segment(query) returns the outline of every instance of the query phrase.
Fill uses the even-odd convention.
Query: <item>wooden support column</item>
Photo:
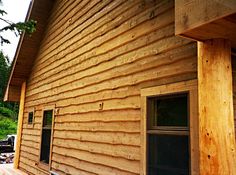
[[[200,173],[202,175],[235,175],[236,173],[235,135],[234,126],[233,104],[232,81],[231,54],[231,46],[229,40],[219,39],[206,40],[208,41],[198,43],[198,72],[199,116],[199,127]]]
[[[15,153],[14,160],[14,168],[16,168],[17,169],[19,165],[20,148],[22,133],[23,120],[24,108],[25,98],[26,86],[26,82],[23,82],[22,85],[21,89],[20,102],[18,117],[18,121],[17,134],[17,140]]]

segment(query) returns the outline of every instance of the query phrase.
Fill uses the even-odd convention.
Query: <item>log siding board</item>
[[[82,0],[70,1],[56,0],[45,32],[29,78],[27,84],[23,121],[22,139],[19,168],[33,175],[45,175],[45,171],[38,166],[38,161],[40,153],[40,134],[42,123],[42,112],[45,107],[54,103],[55,109],[51,161],[50,169],[60,174],[76,174],[92,175],[96,174],[109,175],[137,175],[141,172],[140,162],[142,158],[140,153],[141,139],[141,104],[140,89],[148,87],[196,79],[197,75],[197,50],[196,43],[174,35],[174,0],[155,1],[131,0],[111,1],[107,0],[103,1],[99,0],[94,1]],[[34,107],[34,127],[28,127],[27,122],[28,112]]]
[[[96,175],[95,173],[87,172],[89,171],[79,169],[78,167],[76,168],[73,166],[69,165],[69,166],[65,164],[59,163],[58,164],[56,160],[55,163],[54,161],[52,165],[55,169],[59,170],[65,174],[72,174],[87,175]]]
[[[155,7],[152,7],[152,9],[146,9],[146,11],[143,11],[143,9],[139,7],[139,10],[135,9],[132,9],[132,13],[130,14],[125,14],[129,12],[129,9],[126,13],[122,14],[122,18],[118,15],[119,22],[117,25],[114,21],[114,20],[110,23],[111,27],[109,26],[105,26],[105,31],[94,36],[85,36],[89,37],[89,43],[85,40],[74,41],[75,46],[70,45],[74,43],[69,43],[69,44],[65,41],[62,43],[60,43],[62,48],[63,44],[68,44],[68,46],[63,49],[61,54],[59,51],[61,51],[59,47],[56,53],[57,54],[58,58],[55,62],[53,62],[54,64],[53,68],[58,67],[56,64],[58,59],[60,62],[60,66],[64,65],[64,67],[66,63],[72,65],[77,61],[77,65],[79,60],[80,62],[86,59],[87,60],[88,55],[83,58],[79,59],[77,58],[83,54],[88,52],[93,55],[94,53],[95,52],[91,49],[95,49],[100,46],[104,43],[106,42],[135,27],[147,20],[150,20],[150,14],[151,12],[155,14],[155,10],[154,12],[151,11],[155,9]],[[163,6],[157,6],[160,7],[156,9],[157,13],[163,12],[168,9],[161,7]],[[42,72],[48,71],[46,68],[44,69],[41,68],[39,71],[44,71]],[[172,10],[172,22],[174,19],[174,13]],[[64,60],[60,60],[61,56],[65,56]],[[43,75],[38,73],[37,76],[41,76]],[[68,37],[64,37],[63,40],[64,40]],[[70,60],[70,62],[68,62],[68,57]],[[52,56],[48,58],[49,59],[51,58],[52,60]],[[130,15],[132,15],[130,19],[129,18]],[[155,20],[155,17],[151,18]],[[43,59],[47,59],[45,56]],[[139,14],[138,13],[138,12],[143,12]],[[50,69],[52,69],[51,65]],[[103,28],[99,29],[102,30]],[[122,20],[119,19],[121,18]],[[71,48],[66,48],[69,47]],[[33,82],[35,81],[34,79]]]
[[[64,32],[62,32],[58,33],[58,30],[55,30],[53,33],[53,34],[56,33],[58,37],[59,34],[59,37],[61,33],[66,34],[64,30]],[[56,48],[63,44],[65,43],[60,43],[60,45],[58,45],[53,49],[55,50]],[[68,18],[70,17],[68,17],[64,19],[70,20],[68,19],[72,19],[72,17]],[[57,44],[57,42],[62,42],[61,41],[60,39],[56,42],[55,43]],[[43,57],[41,58],[47,57],[47,55],[42,55]],[[45,54],[45,53],[42,49],[42,53]],[[49,50],[51,51],[47,52],[49,53],[54,50]],[[81,16],[80,12],[76,13],[79,14]],[[64,23],[67,23],[67,21],[64,21]],[[38,61],[42,61],[43,60],[41,59]],[[44,63],[45,61],[45,59],[43,59]],[[68,33],[67,33],[68,36],[70,34]],[[51,40],[46,40],[49,41],[51,42]],[[65,41],[70,42],[68,40]],[[79,34],[78,38],[80,36]],[[48,48],[51,49],[51,47]],[[65,47],[62,48],[65,49]],[[83,2],[85,2],[84,0]],[[78,31],[77,29],[76,31]],[[56,55],[58,55],[57,53]],[[53,58],[55,58],[54,56]],[[38,68],[37,66],[36,68]]]
[[[57,162],[57,164],[62,164],[65,162],[60,160],[66,159],[69,165],[69,166],[73,166],[73,167],[81,169],[81,170],[86,169],[91,172],[97,174],[109,175],[114,174],[135,175],[132,173],[116,169],[110,167],[102,166],[104,165],[95,164],[95,165],[85,161],[79,160],[78,159],[69,157],[65,158],[62,155],[54,153],[55,160],[59,160]]]
[[[163,35],[167,36],[169,35],[170,36],[174,34],[171,32],[173,29],[173,25],[171,25],[150,34],[142,36],[138,38],[131,43],[129,43],[122,45],[119,49],[111,50],[111,53],[106,51],[106,55],[102,54],[100,57],[96,56],[96,59],[100,61],[98,62],[87,62],[92,65],[89,66],[91,67],[86,67],[90,65],[87,65],[85,61],[81,63],[74,67],[76,65],[69,65],[73,67],[66,67],[69,68],[73,68],[77,69],[77,72],[71,71],[67,72],[63,72],[63,74],[58,77],[59,76],[53,77],[55,78],[50,77],[49,80],[41,77],[41,80],[45,83],[49,81],[53,81],[64,78],[70,75],[73,75],[79,72],[83,73],[84,74],[80,75],[81,79],[83,75],[89,76],[90,75],[86,75],[86,70],[88,73],[88,68],[94,67],[97,65],[101,67],[105,64],[109,63],[112,60],[116,60],[120,59],[119,56],[123,55],[131,50],[135,50],[135,48],[139,48],[152,42],[159,39],[162,39]],[[36,88],[40,85],[36,84],[32,87]],[[111,69],[113,65],[108,66],[108,70]],[[107,56],[105,55],[109,56],[106,58],[104,61],[104,56]],[[57,72],[54,71],[56,70],[52,71],[53,74]],[[114,61],[115,64],[118,61]],[[64,68],[61,70],[65,70],[65,66]],[[96,72],[92,74],[92,75],[96,74]],[[112,55],[107,55],[109,54],[107,53],[111,54]],[[50,71],[47,73],[50,75],[49,73]],[[92,72],[89,73],[91,74]]]
[[[120,1],[115,3],[111,3],[112,2],[110,1],[105,1],[105,2],[102,6],[93,8],[99,11],[97,12],[95,11],[94,13],[100,13],[95,16],[91,16],[92,17],[88,18],[89,16],[81,14],[81,9],[83,9],[84,10],[81,4],[80,3],[79,9],[77,5],[75,14],[68,16],[63,17],[69,21],[66,21],[66,30],[63,31],[61,27],[57,32],[52,33],[52,35],[49,34],[49,37],[53,40],[49,40],[50,42],[48,47],[45,47],[46,51],[45,50],[44,54],[50,54],[48,53],[47,52],[48,48],[54,44],[55,44],[58,46],[59,43],[57,43],[58,41],[61,42],[59,37],[61,36],[62,31],[65,33],[65,32],[70,35],[71,35],[71,27],[72,29],[79,26],[82,24],[81,26],[91,25],[92,19],[100,19],[100,14],[105,15],[101,12],[105,11],[106,13],[113,9],[113,8],[118,6],[119,4],[124,2],[124,0],[122,0]],[[93,1],[90,1],[87,0],[87,4],[89,2],[89,3],[94,5],[94,2],[98,4],[99,0],[95,1],[94,0],[92,4],[91,2]],[[87,5],[83,2],[86,2],[86,0],[84,0],[82,1],[83,5]],[[60,22],[62,22],[61,25],[64,21],[63,18]],[[73,36],[69,39],[72,39],[73,41]],[[79,31],[76,32],[80,32],[79,27],[78,29]],[[110,3],[112,4],[110,5],[108,4]],[[73,9],[72,11],[69,12],[73,12]],[[56,24],[60,24],[61,23],[58,23]],[[80,19],[83,18],[83,20]],[[53,30],[54,29],[50,30],[53,31]],[[101,10],[98,10],[99,9]]]
[[[73,93],[74,95],[74,91],[80,88],[84,90],[79,92],[82,93],[89,92],[87,93],[97,92],[97,89],[108,88],[113,89],[118,87],[115,86],[118,86],[117,83],[120,82],[120,87],[130,85],[135,85],[135,83],[139,83],[143,81],[147,81],[149,79],[138,79],[140,78],[140,74],[143,74],[144,70],[133,75],[131,74],[127,76],[128,75],[123,75],[119,77],[115,78],[112,77],[107,80],[109,81],[101,80],[103,77],[99,79],[97,79],[96,84],[94,81],[90,81],[86,86],[85,82],[84,84],[80,84],[81,80],[76,80],[78,81],[71,82],[65,86],[60,86],[56,88],[52,89],[49,89],[43,93],[38,93],[31,96],[28,95],[28,92],[26,96],[29,97],[27,100],[30,99],[37,97],[38,98],[42,98],[46,96],[52,96],[56,94],[58,95],[62,95],[69,92],[69,91]],[[149,69],[147,72],[147,75],[149,72],[150,79],[154,79],[155,77],[150,77],[156,75],[156,79],[157,77],[161,78],[165,76],[170,76],[173,74],[177,74],[179,70],[179,72],[183,72],[183,64],[179,63],[172,62],[173,68],[177,71],[175,72],[169,72],[167,67],[166,72],[162,72],[161,69],[157,69],[153,68],[153,70]],[[196,66],[194,59],[190,59],[188,60],[182,60],[182,62],[187,62],[185,63],[190,65],[188,67],[186,64],[186,68],[185,71],[189,71],[187,72],[193,71]],[[145,50],[142,51],[144,52],[141,51],[135,54],[133,57],[137,54],[141,53],[145,54]],[[131,81],[128,79],[133,78],[138,80],[136,81]],[[164,67],[167,66],[168,62],[165,64],[160,66]],[[175,38],[173,38],[168,42],[174,42],[173,39]],[[158,45],[160,45],[164,44],[163,42]],[[157,47],[153,46],[153,49]],[[182,43],[181,40],[179,44]],[[156,49],[152,51],[155,52]],[[154,73],[157,72],[156,74]],[[100,87],[95,87],[98,86]]]
[[[54,89],[60,87],[60,86],[73,83],[74,84],[78,82],[79,81],[88,79],[93,81],[97,79],[93,78],[97,75],[94,74],[90,75],[91,73],[91,68],[96,67],[94,71],[95,71],[96,74],[96,68],[97,70],[100,66],[102,69],[107,68],[104,70],[100,70],[100,73],[106,75],[104,78],[108,77],[111,79],[112,78],[121,77],[126,75],[126,72],[124,72],[129,70],[127,73],[135,73],[135,71],[143,71],[137,69],[136,65],[128,65],[126,64],[131,64],[133,62],[137,64],[142,64],[143,61],[144,63],[144,59],[149,59],[153,61],[155,64],[162,65],[164,61],[154,62],[155,60],[159,59],[163,58],[163,55],[160,55],[161,58],[157,57],[156,59],[153,55],[158,51],[154,48],[157,48],[159,45],[160,51],[165,51],[166,48],[160,48],[160,44],[161,45],[165,42],[172,42],[173,38],[173,37],[169,38],[164,41],[161,41],[145,47],[136,52],[135,50],[126,54],[116,58],[114,61],[110,60],[106,60],[103,64],[97,65],[91,65],[90,70],[80,70],[81,75],[77,77],[75,76],[77,72],[69,75],[65,77],[60,77],[55,81],[48,81],[44,83],[53,82],[54,82],[54,86],[50,87],[47,85],[41,85],[42,89],[38,87],[34,89],[37,94],[32,94],[30,93],[26,95],[28,96],[33,95],[37,95],[40,91],[38,90],[45,91],[50,89],[50,88]],[[123,58],[128,58],[126,57],[130,57],[130,59],[123,63],[116,63]],[[124,70],[123,74],[122,72],[118,72],[120,74],[116,75],[112,74],[117,72],[118,68],[119,69],[124,69]],[[142,68],[144,69],[148,66],[152,66],[153,65],[149,63],[143,64],[146,67]],[[105,80],[97,80],[96,82],[92,82],[93,84],[104,81]],[[144,53],[138,57],[133,57],[136,55],[140,53]],[[190,55],[187,53],[193,51],[193,49],[188,49],[190,50],[186,53],[182,53]],[[62,79],[64,83],[60,85],[60,78]],[[172,43],[175,44],[181,44],[182,42],[180,39],[179,43]],[[85,72],[88,72],[90,71],[90,72],[87,76]],[[116,64],[120,64],[122,65],[117,65],[116,66],[112,66]],[[71,79],[68,79],[68,76],[71,76]],[[167,60],[165,61],[170,61],[174,62],[171,60]],[[109,77],[111,74],[113,77]],[[87,86],[91,84],[86,85],[87,84],[83,85]],[[132,68],[136,68],[136,69],[133,70]],[[110,65],[106,67],[105,68],[106,65]],[[175,45],[172,47],[176,47]],[[178,60],[178,56],[176,59]],[[167,63],[165,62],[165,64],[169,64]],[[66,70],[65,68],[64,71]],[[83,76],[85,77],[80,77]]]
[[[67,139],[65,143],[63,140],[65,139],[58,138],[54,138],[54,144],[59,146],[60,147],[75,149],[79,149],[84,151],[88,151],[88,152],[106,155],[116,157],[124,158],[132,160],[139,160],[139,153],[140,149],[139,146],[123,145],[117,145],[104,143],[88,142],[84,141],[80,141],[73,139]]]
[[[20,158],[20,162],[19,166],[23,168],[21,169],[29,174],[45,175],[48,175],[48,173],[44,171],[39,168],[35,168],[35,166],[34,161],[32,161],[27,158],[22,157]]]
[[[121,10],[119,6],[119,9],[118,14],[114,13],[116,11],[112,12],[113,14],[106,16],[105,15],[105,19],[109,19],[109,21],[106,21],[106,25],[102,27],[103,26],[98,26],[94,24],[93,27],[100,27],[101,29],[99,30],[97,30],[101,32],[100,33],[98,36],[94,37],[94,36],[89,38],[92,39],[102,35],[106,32],[110,30],[115,28],[115,26],[117,26],[123,22],[127,21],[129,19],[139,12],[143,11],[143,10],[147,9],[147,6],[138,6],[134,4],[136,3],[131,3],[128,0],[128,4],[124,4],[123,6],[120,6],[124,8],[122,9]],[[132,11],[126,8],[131,6],[129,5],[130,3],[133,6],[135,7]],[[72,37],[79,33],[80,31],[81,30],[76,30],[75,33],[71,33],[74,35],[70,37]],[[91,29],[87,29],[89,30],[82,30],[85,32],[90,32],[92,33]],[[116,22],[117,21],[113,19],[115,14],[118,21]],[[89,34],[87,33],[85,34],[81,33],[82,36],[86,36]],[[98,21],[98,24],[103,24],[102,21]],[[107,23],[109,22],[113,22],[111,24]],[[81,26],[77,26],[77,28],[79,27]],[[104,30],[100,31],[102,29],[103,29]],[[73,41],[76,42],[76,41],[77,40]],[[141,1],[136,1],[139,2]],[[127,12],[124,11],[126,10]],[[69,38],[64,38],[67,39]],[[123,12],[123,14],[121,13]],[[89,19],[91,19],[90,17]],[[59,32],[58,34],[60,34]],[[81,36],[77,36],[79,37]],[[76,38],[78,39],[80,38]],[[66,44],[65,42],[64,44]],[[149,6],[150,8],[150,5]],[[122,14],[122,17],[121,15]]]
[[[64,156],[68,156],[68,155],[73,158],[76,158],[81,157],[78,159],[83,160],[96,164],[103,165],[104,165],[108,167],[112,167],[117,169],[130,172],[135,174],[139,174],[139,161],[129,160],[124,159],[122,158],[112,157],[100,154],[96,154],[85,151],[74,149],[63,148],[56,146],[53,147],[53,152],[60,154]]]

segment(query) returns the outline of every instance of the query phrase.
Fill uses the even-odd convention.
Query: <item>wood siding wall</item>
[[[60,174],[89,175],[99,174],[104,175],[132,175],[140,173],[140,92],[141,88],[193,79],[197,78],[197,58],[196,43],[189,40],[174,36],[174,0],[117,0],[113,1],[107,0],[81,0],[71,1],[57,0],[49,20],[49,25],[47,29],[27,84],[26,101],[25,105],[23,130],[19,168],[35,175],[46,175],[37,165],[39,158],[40,138],[42,115],[42,110],[45,106],[55,104],[58,111],[55,117],[53,140],[52,169]],[[33,128],[27,125],[28,112],[35,107],[35,123]]]

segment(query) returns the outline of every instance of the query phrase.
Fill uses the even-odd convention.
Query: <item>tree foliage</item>
[[[10,70],[10,63],[8,57],[4,55],[2,51],[0,51],[0,139],[2,139],[7,136],[6,135],[10,134],[14,134],[16,133],[17,125],[17,118],[18,110],[19,106],[18,103],[7,102],[3,102],[4,95],[4,91],[6,87]],[[4,31],[9,31],[14,32],[16,36],[20,35],[24,32],[27,34],[31,35],[36,29],[36,21],[32,20],[30,20],[26,22],[21,22],[15,23],[5,19],[4,16],[8,13],[2,9],[0,9],[0,21],[2,21],[6,24],[4,27],[0,28],[0,42],[2,46],[5,43],[9,45],[10,41],[2,35]],[[0,3],[2,3],[2,0],[0,0]]]
[[[3,102],[4,95],[4,91],[5,91],[8,79],[8,78],[10,71],[10,65],[8,57],[6,56],[0,51],[0,114],[4,115],[5,116],[14,119],[12,120],[16,120],[17,117],[16,116],[18,112],[18,103],[8,102]]]
[[[7,137],[5,136],[12,134],[16,134],[17,128],[17,122],[12,120],[12,119],[5,117],[0,114],[0,140],[1,140],[5,138]]]
[[[5,44],[3,43],[10,44],[10,41],[1,34],[1,32],[7,31],[11,31],[14,32],[16,36],[18,36],[25,32],[30,35],[34,32],[36,31],[36,24],[37,22],[33,20],[31,20],[24,22],[19,22],[15,23],[11,21],[4,19],[4,15],[5,15],[8,13],[2,9],[0,9],[0,20],[4,22],[7,25],[0,29],[0,40],[1,45]],[[0,4],[1,3],[3,2],[0,0]]]

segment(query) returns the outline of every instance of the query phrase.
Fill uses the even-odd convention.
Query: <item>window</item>
[[[40,161],[41,162],[47,164],[49,164],[50,155],[51,141],[52,122],[53,116],[53,110],[44,110],[43,113],[43,120],[42,129],[41,144]]]
[[[141,127],[141,174],[148,175],[180,175],[199,174],[199,147],[197,138],[198,138],[197,93],[197,80],[191,80],[182,82],[159,86],[147,88],[141,90],[141,106],[142,110]]]
[[[28,124],[31,124],[29,125],[33,124],[34,116],[34,112],[29,112],[28,115]]]
[[[190,163],[189,158],[189,138],[188,115],[188,94],[184,93],[184,94],[161,96],[163,97],[152,97],[147,99],[148,104],[147,107],[147,114],[148,123],[147,130],[148,160],[148,174],[151,175],[161,174],[162,175],[185,175],[189,174],[189,167]]]

